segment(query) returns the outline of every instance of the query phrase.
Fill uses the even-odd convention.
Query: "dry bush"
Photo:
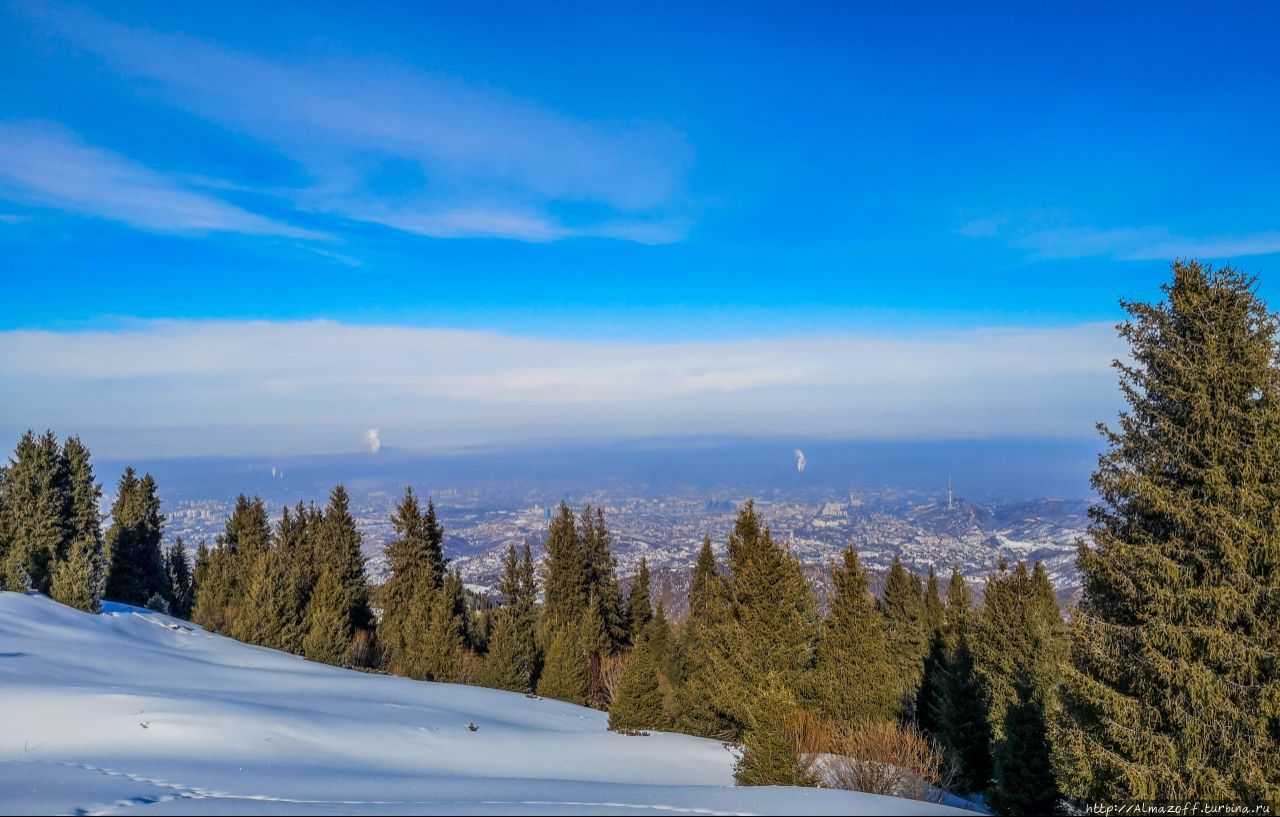
[[[356,629],[350,650],[351,663],[353,667],[367,669],[383,669],[385,662],[385,652],[374,631],[369,629]]]
[[[891,722],[838,723],[831,727],[829,748],[823,764],[825,783],[835,788],[935,802],[939,800],[949,781],[941,748],[913,725],[903,726]]]
[[[783,728],[796,751],[797,779],[823,780],[823,771],[836,734],[836,728],[831,722],[816,716],[802,708],[796,708],[783,719]]]
[[[481,685],[486,657],[464,648],[457,662],[455,683],[471,685]]]
[[[602,708],[608,709],[619,693],[623,671],[630,653],[619,653],[617,654],[601,656],[598,671],[599,675],[598,684],[602,699]]]

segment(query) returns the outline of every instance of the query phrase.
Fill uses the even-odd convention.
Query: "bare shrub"
[[[603,702],[603,708],[607,709],[617,697],[619,692],[623,671],[630,654],[626,653],[617,653],[617,654],[601,656],[598,671],[599,675],[598,682]]]
[[[827,784],[835,788],[935,802],[939,800],[949,781],[945,768],[943,751],[937,744],[913,725],[903,726],[892,722],[878,721],[863,721],[851,723],[838,723],[831,727],[829,748],[823,764],[823,778]]]
[[[470,650],[463,650],[457,661],[455,683],[471,685],[481,685],[486,657]]]
[[[362,628],[355,631],[350,650],[351,660],[353,667],[368,669],[383,669],[385,665],[385,652],[374,631]]]

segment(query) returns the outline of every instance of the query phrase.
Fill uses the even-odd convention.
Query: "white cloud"
[[[380,451],[382,444],[379,429],[373,428],[367,430],[364,435],[370,452],[375,454]]]
[[[0,123],[0,196],[40,206],[47,206],[129,224],[140,229],[170,232],[228,232],[307,239],[321,238],[318,234],[254,214],[212,196],[184,187],[161,174],[117,154],[85,144],[66,129],[46,122]]]
[[[1109,361],[1123,352],[1109,325],[1093,324],[1057,329],[1000,328],[915,335],[853,334],[710,342],[651,343],[549,339],[473,331],[310,322],[202,322],[158,321],[109,332],[0,331],[0,431],[51,426],[71,432],[93,428],[120,440],[142,440],[166,453],[250,450],[259,445],[284,453],[345,449],[374,422],[406,447],[522,439],[717,434],[803,433],[809,435],[915,437],[1084,434],[1114,411],[1115,387]]]
[[[959,227],[957,233],[976,239],[1000,239],[1015,247],[1029,251],[1032,260],[1056,260],[1097,257],[1123,261],[1172,260],[1178,258],[1225,260],[1280,252],[1280,231],[1275,230],[1233,234],[1185,235],[1161,226],[1110,228],[1063,226],[1041,227],[1044,218],[1031,219],[1031,223],[1017,223],[1006,216],[968,221]]]
[[[688,226],[677,214],[691,153],[680,132],[660,124],[631,121],[595,121],[567,116],[527,99],[398,62],[370,57],[284,61],[228,49],[191,37],[125,26],[86,11],[48,5],[23,7],[21,11],[79,49],[98,55],[118,74],[144,83],[150,94],[276,150],[309,172],[311,184],[288,193],[299,207],[440,238],[501,237],[527,241],[550,241],[577,236],[598,236],[653,243],[680,239]],[[593,217],[581,224],[551,215],[579,203],[587,206]],[[391,175],[399,186],[393,194],[378,191],[375,179]],[[409,179],[417,174],[422,182],[416,189]]]

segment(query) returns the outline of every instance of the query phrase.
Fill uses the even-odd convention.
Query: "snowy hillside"
[[[719,743],[679,735],[623,736],[607,732],[605,714],[577,706],[473,687],[425,683],[342,670],[215,636],[184,622],[118,605],[92,617],[38,596],[0,593],[0,813],[282,813],[337,814],[663,813],[920,814],[958,812],[930,804],[831,790],[733,787],[731,754]]]

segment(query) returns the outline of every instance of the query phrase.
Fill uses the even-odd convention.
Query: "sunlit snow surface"
[[[607,732],[607,715],[586,708],[473,687],[427,683],[342,670],[217,636],[175,619],[115,604],[100,616],[87,615],[38,596],[0,593],[0,813],[222,814],[291,813],[316,814],[671,814],[927,814],[953,811],[924,803],[829,790],[733,787],[731,754],[718,742],[671,734],[630,737]]]

